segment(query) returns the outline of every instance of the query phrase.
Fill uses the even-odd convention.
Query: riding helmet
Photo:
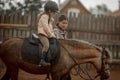
[[[47,13],[48,10],[50,10],[54,12],[58,12],[59,11],[57,3],[53,1],[49,1],[45,4],[44,9]]]

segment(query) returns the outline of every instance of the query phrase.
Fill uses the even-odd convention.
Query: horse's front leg
[[[53,74],[51,75],[52,79],[53,80],[61,80],[61,76],[59,75]]]
[[[71,80],[71,76],[69,72],[66,76],[66,80]]]
[[[71,78],[68,78],[68,75],[61,76],[59,75],[52,75],[52,80],[71,80]]]
[[[71,80],[71,78],[70,74],[66,74],[66,75],[60,77],[60,80]]]

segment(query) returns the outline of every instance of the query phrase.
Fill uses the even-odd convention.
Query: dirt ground
[[[45,80],[46,75],[45,77],[45,75],[40,75],[30,74],[26,72],[25,72],[22,70],[20,70],[19,75],[19,80]],[[120,70],[111,70],[111,74],[110,79],[107,80],[120,80]],[[72,75],[72,80],[84,80],[82,79],[78,76],[76,76]],[[0,69],[0,80],[3,75],[5,71],[5,69]],[[94,74],[94,72],[92,71],[89,72],[92,74]],[[99,80],[98,78],[97,80]]]

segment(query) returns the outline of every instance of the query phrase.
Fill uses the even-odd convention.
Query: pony
[[[11,79],[12,80],[18,80],[18,76],[19,68],[29,73],[38,74],[45,74],[50,73],[52,78],[52,80],[66,80],[68,73],[70,73],[70,71],[74,66],[85,63],[91,63],[95,68],[99,76],[101,76],[100,78],[101,80],[108,79],[110,75],[109,64],[110,63],[112,58],[111,59],[111,54],[109,50],[102,48],[85,41],[79,40],[68,39],[66,40],[60,39],[58,40],[60,44],[60,56],[58,60],[55,64],[53,64],[50,66],[39,66],[35,64],[25,61],[23,59],[21,55],[21,47],[24,41],[24,39],[18,38],[13,38],[8,40],[7,40],[2,43],[0,47],[0,57],[5,64],[6,66],[6,71],[4,75],[1,79],[2,80],[7,80]]]

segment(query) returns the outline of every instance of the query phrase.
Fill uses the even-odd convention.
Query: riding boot
[[[45,54],[48,54],[46,52],[42,52],[41,60],[39,64],[39,65],[44,66],[50,66],[51,64],[45,61]]]

